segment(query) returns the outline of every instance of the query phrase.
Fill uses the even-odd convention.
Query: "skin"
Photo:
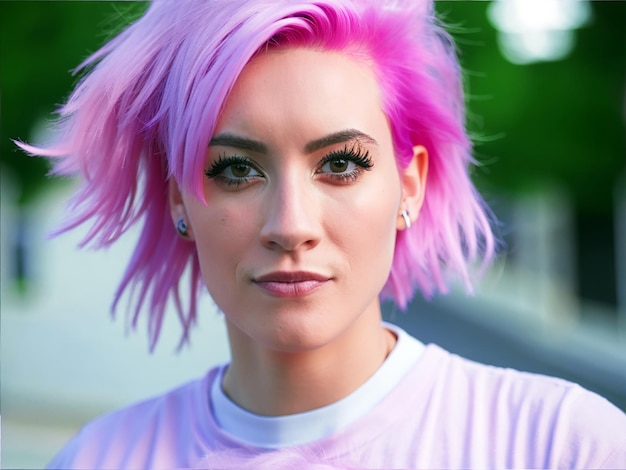
[[[369,66],[341,54],[301,48],[264,52],[247,64],[225,104],[206,157],[205,204],[170,180],[170,205],[174,222],[182,215],[189,224],[188,239],[196,244],[201,270],[209,292],[225,316],[232,355],[222,386],[226,394],[241,407],[259,415],[283,415],[311,410],[339,400],[355,390],[378,369],[396,342],[393,334],[382,327],[378,296],[390,272],[397,231],[406,229],[401,210],[408,210],[413,221],[417,219],[425,191],[428,155],[423,146],[415,146],[413,162],[403,171],[397,169],[388,121],[381,108],[379,87]],[[370,159],[369,170],[342,157],[351,150]],[[305,272],[295,284],[283,278],[294,272]],[[233,157],[244,160],[231,164]],[[331,161],[323,160],[333,152]]]

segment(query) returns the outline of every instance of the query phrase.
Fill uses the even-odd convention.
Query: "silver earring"
[[[404,209],[401,214],[402,217],[405,223],[405,228],[408,229],[410,228],[412,224],[408,211],[405,209]]]
[[[178,233],[181,237],[187,238],[188,236],[188,228],[187,224],[185,220],[182,216],[180,216],[177,221],[176,225],[176,229]]]

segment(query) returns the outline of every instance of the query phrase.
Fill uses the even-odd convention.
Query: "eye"
[[[329,161],[322,166],[321,170],[327,173],[340,173],[347,172],[348,168],[352,169],[356,166],[355,163],[343,158],[336,158]]]
[[[224,169],[222,174],[227,177],[238,178],[245,178],[251,176],[261,176],[253,167],[246,163],[235,163],[228,166]]]
[[[237,186],[263,177],[263,175],[252,160],[246,157],[238,156],[221,156],[211,164],[210,168],[205,171],[205,175],[210,179],[214,180],[219,183],[229,186],[233,185]]]
[[[341,150],[331,152],[322,159],[317,174],[323,175],[325,178],[329,178],[332,182],[343,183],[349,183],[355,181],[365,171],[370,171],[373,167],[372,160],[368,152],[361,149],[356,146],[350,147],[346,146]]]

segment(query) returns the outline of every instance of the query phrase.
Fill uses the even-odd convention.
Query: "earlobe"
[[[423,145],[418,145],[413,148],[413,157],[407,166],[401,172],[400,176],[402,188],[402,198],[397,225],[397,230],[404,230],[409,228],[417,220],[423,204],[427,182],[428,164],[428,151]]]
[[[169,181],[168,192],[170,211],[174,226],[177,232],[182,238],[193,241],[194,239],[192,230],[189,221],[184,202],[179,186],[174,177],[170,177]]]

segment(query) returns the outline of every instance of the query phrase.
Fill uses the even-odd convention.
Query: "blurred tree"
[[[29,142],[36,138],[36,133],[45,129],[45,123],[54,117],[50,114],[64,101],[77,79],[70,72],[113,33],[134,17],[146,6],[142,3],[112,2],[40,1],[0,1],[0,91],[1,95],[0,122],[0,168],[3,178],[16,192],[17,203],[15,219],[9,226],[2,228],[2,237],[9,247],[6,261],[10,275],[8,280],[22,295],[28,291],[35,260],[31,259],[31,230],[26,212],[28,207],[46,187],[56,180],[45,176],[51,166],[46,159],[28,157],[16,148],[11,139],[19,139]]]
[[[466,70],[470,113],[470,128],[485,139],[476,146],[478,159],[486,165],[475,177],[482,188],[513,195],[546,181],[559,183],[571,194],[578,210],[584,213],[607,215],[612,213],[613,191],[625,167],[626,143],[622,111],[626,70],[626,44],[623,27],[626,16],[626,2],[592,2],[593,17],[591,23],[576,32],[576,45],[572,54],[561,61],[537,63],[521,66],[510,63],[501,55],[497,46],[497,32],[487,20],[488,2],[437,2],[437,8],[445,14],[447,24],[458,25],[455,35],[462,52],[462,63]]]
[[[454,35],[460,46],[469,94],[469,127],[479,137],[476,147],[477,159],[484,165],[475,172],[475,181],[490,200],[494,194],[513,196],[547,186],[555,186],[568,194],[573,203],[578,293],[584,299],[615,307],[617,300],[614,205],[615,190],[626,173],[626,143],[624,127],[624,96],[626,80],[626,44],[624,33],[626,2],[591,2],[592,22],[575,32],[576,44],[571,54],[562,60],[517,66],[504,59],[497,46],[497,32],[487,20],[488,2],[437,2],[438,9],[446,15],[447,23],[458,26]]]
[[[0,165],[13,179],[19,193],[19,203],[23,205],[31,202],[49,181],[45,176],[49,168],[48,162],[44,159],[26,157],[17,149],[10,139],[20,139],[28,141],[32,136],[33,127],[40,121],[50,119],[52,113],[68,94],[76,80],[70,73],[90,52],[94,52],[110,34],[137,14],[137,6],[122,2],[38,1],[23,2],[15,1],[0,1],[0,87],[1,95]]]

